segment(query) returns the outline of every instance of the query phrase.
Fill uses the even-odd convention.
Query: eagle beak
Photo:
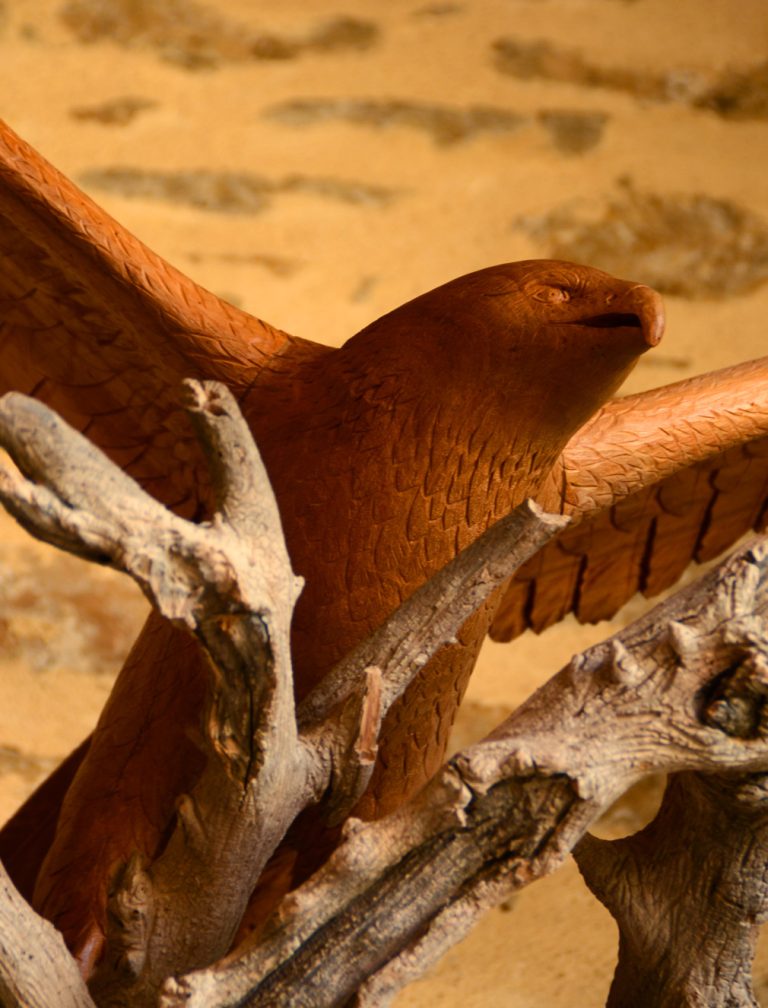
[[[574,320],[574,324],[595,328],[618,329],[631,329],[642,334],[643,350],[657,345],[661,340],[665,326],[665,315],[662,299],[656,291],[646,285],[634,284],[626,287],[618,296],[613,292],[605,299],[603,312],[587,317],[582,317]]]
[[[628,298],[633,304],[641,325],[645,341],[648,347],[654,347],[661,341],[665,328],[665,313],[662,298],[656,291],[645,285],[637,285],[632,287],[628,293]]]

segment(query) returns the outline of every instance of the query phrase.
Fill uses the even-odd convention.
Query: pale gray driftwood
[[[367,745],[356,737],[351,748],[349,732],[339,732],[333,712],[352,693],[352,709],[358,710],[353,698],[361,688],[361,670],[367,670],[369,685],[375,669],[376,693],[375,732],[393,703],[402,696],[410,682],[441,647],[454,642],[463,624],[523,563],[570,523],[568,518],[543,512],[533,500],[526,501],[487,531],[405,601],[390,618],[339,662],[297,708],[301,737],[310,743],[317,738],[326,738],[326,750],[335,754],[332,776],[333,794],[327,804],[327,817],[331,825],[342,821],[368,785],[377,749],[370,739],[374,724],[369,725]],[[357,722],[365,723],[365,718],[357,714]],[[369,686],[362,695],[369,696]]]
[[[757,1006],[752,989],[751,964],[759,924],[768,919],[768,777],[757,772],[744,775],[684,773],[670,779],[659,814],[650,825],[634,836],[610,843],[586,836],[574,852],[586,882],[616,918],[620,931],[619,961],[608,1001],[610,1008],[638,1008],[650,1004],[665,1008],[681,1005]],[[724,609],[713,602],[713,618],[721,621],[721,672],[696,699],[701,720],[749,747],[760,748],[768,725],[768,626],[749,612],[749,587],[734,581]],[[711,643],[681,627],[675,632],[675,648],[683,662],[706,659]],[[763,572],[765,549],[755,548],[748,573]]]
[[[659,815],[648,827],[633,837],[609,843],[587,835],[575,849],[576,861],[590,888],[616,918],[620,933],[619,960],[607,1003],[610,1008],[678,1008],[683,1005],[716,1008],[757,1008],[751,968],[759,926],[768,919],[768,895],[765,875],[768,862],[768,788],[764,774],[740,776],[685,773],[671,777]]]
[[[0,863],[0,1005],[4,1008],[96,1008],[74,960],[69,953],[59,932],[49,923],[37,915],[15,889],[4,868]]]
[[[0,400],[0,438],[26,478],[0,470],[0,500],[33,534],[60,547],[130,574],[161,613],[192,630],[210,656],[212,684],[202,734],[209,759],[193,793],[179,797],[176,827],[161,856],[150,866],[136,854],[117,876],[111,896],[107,948],[90,986],[99,1005],[152,1005],[160,982],[173,971],[185,971],[218,959],[226,951],[260,872],[300,810],[322,798],[327,821],[341,821],[367,785],[382,719],[416,673],[439,647],[452,639],[475,608],[567,521],[526,504],[497,525],[395,613],[379,632],[332,673],[326,686],[311,696],[298,725],[294,710],[288,642],[290,618],[301,582],[292,575],[274,499],[256,447],[231,395],[215,383],[187,382],[188,406],[213,466],[217,510],[211,522],[196,525],[178,518],[147,495],[82,437],[39,402],[12,393]]]
[[[768,540],[746,546],[727,563],[610,640],[578,656],[486,740],[452,759],[442,773],[414,801],[388,818],[372,824],[346,823],[344,843],[312,879],[286,899],[257,946],[218,967],[168,982],[162,1008],[216,1008],[245,1004],[323,1008],[344,1004],[357,996],[361,1005],[381,1005],[466,929],[482,910],[559,865],[603,808],[635,781],[649,773],[686,771],[758,773],[768,768],[768,733],[762,705],[765,689],[761,644],[754,634],[768,612]],[[766,910],[763,871],[752,875],[752,895],[732,912],[720,914],[719,901],[708,893],[689,894],[703,920],[735,944]],[[732,871],[732,857],[741,857],[750,840],[719,844],[720,834],[705,833],[713,875]],[[696,982],[702,951],[692,938],[679,947],[666,943],[663,952]],[[675,1004],[751,1006],[748,979],[738,999],[708,1000],[713,991],[699,989],[695,997]],[[633,902],[633,885],[618,875],[610,884],[624,908]],[[724,714],[723,699],[752,726],[748,737],[733,731],[733,718]],[[651,997],[630,1003],[652,1008],[673,1003]],[[696,871],[698,850],[688,847],[689,871]]]
[[[290,619],[302,583],[292,575],[274,498],[256,447],[231,395],[217,384],[188,382],[188,405],[210,458],[217,460],[212,473],[218,508],[211,522],[198,525],[180,519],[146,494],[90,444],[42,404],[12,393],[0,400],[0,440],[28,480],[4,471],[0,474],[0,496],[8,509],[35,535],[89,559],[107,563],[130,574],[162,614],[194,631],[214,660],[211,665],[212,684],[200,734],[209,754],[204,771],[191,794],[178,797],[176,826],[161,856],[149,866],[136,854],[118,877],[111,899],[106,951],[90,986],[99,1005],[153,1005],[160,982],[182,963],[201,966],[226,953],[259,874],[295,816],[311,798],[308,772],[301,770],[307,754],[296,729],[289,647]]]

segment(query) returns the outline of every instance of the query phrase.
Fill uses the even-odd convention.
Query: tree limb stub
[[[375,751],[359,762],[349,748],[349,731],[338,731],[340,703],[373,717],[371,702],[361,707],[361,669],[376,680],[375,716],[377,727],[420,670],[442,646],[454,642],[459,629],[478,607],[530,557],[570,522],[568,518],[543,512],[533,500],[526,500],[505,518],[501,519],[398,607],[382,625],[332,669],[299,706],[298,717],[302,738],[313,744],[318,737],[328,737],[329,721],[334,727],[336,765],[344,769],[336,775],[333,800],[328,812],[331,824],[342,820],[366,788],[373,767]],[[340,751],[339,742],[346,743],[346,749]],[[354,737],[355,746],[359,748],[359,738]]]
[[[369,976],[381,975],[380,1004],[409,979],[451,941],[444,922],[454,925],[558,866],[604,807],[634,781],[654,772],[739,770],[752,773],[768,769],[768,733],[760,629],[768,611],[768,539],[747,545],[726,563],[613,638],[577,657],[484,741],[453,758],[442,773],[413,802],[386,819],[365,825],[348,822],[344,843],[315,877],[285,900],[258,946],[215,968],[169,982],[164,989],[163,1008],[211,1008],[250,1003],[266,1006],[287,1003],[317,1007],[344,1005]],[[723,698],[752,728],[746,737],[723,712]]]
[[[494,590],[508,580],[522,564],[570,523],[567,517],[545,513],[533,500],[527,500],[471,544],[400,606],[395,614],[342,660],[303,701],[299,708],[299,722],[304,727],[322,722],[337,703],[342,700],[362,668],[375,665],[382,669],[384,714],[403,693],[416,673],[442,645],[453,642],[460,628]]]

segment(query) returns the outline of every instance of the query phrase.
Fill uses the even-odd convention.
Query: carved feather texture
[[[6,127],[0,123],[0,351],[3,386],[41,397],[86,434],[156,497],[187,513],[194,511],[205,480],[196,443],[178,406],[180,383],[184,377],[217,378],[239,392],[249,386],[264,363],[286,346],[289,337],[203,290],[145,247]]]
[[[510,640],[529,627],[539,632],[573,612],[582,623],[611,618],[637,591],[651,597],[674,584],[691,561],[703,562],[716,556],[747,532],[764,528],[768,506],[768,357],[609,403],[571,439],[562,456],[557,476],[544,503],[569,513],[576,523],[522,568],[501,603],[491,626],[491,636],[498,641]]]
[[[156,496],[185,514],[201,514],[208,482],[186,420],[176,409],[183,377],[215,378],[232,387],[254,432],[275,490],[294,568],[307,582],[295,614],[292,643],[298,694],[302,694],[430,575],[526,496],[539,494],[546,507],[591,516],[534,559],[511,586],[494,628],[510,636],[530,625],[539,630],[575,607],[581,619],[611,612],[639,587],[651,590],[675,578],[690,556],[708,552],[761,516],[765,498],[765,400],[743,392],[743,373],[704,381],[696,420],[691,411],[692,383],[672,387],[671,398],[635,397],[606,404],[641,353],[657,340],[662,321],[658,296],[648,289],[572,264],[543,261],[501,265],[452,281],[375,322],[337,350],[287,336],[204,291],[149,251],[3,126],[0,140],[0,386],[35,394],[57,409]],[[88,969],[99,955],[108,878],[137,848],[151,859],[173,817],[175,802],[197,773],[193,731],[206,672],[202,654],[182,632],[152,616],[124,666],[73,781],[71,765],[28,802],[0,836],[0,857],[29,890],[47,841],[38,835],[33,850],[20,850],[17,840],[33,823],[58,820],[51,848],[37,879],[36,903],[60,926]],[[458,643],[432,659],[386,719],[372,784],[357,812],[368,817],[390,810],[421,787],[441,762],[451,724],[498,601],[493,598],[463,629]]]

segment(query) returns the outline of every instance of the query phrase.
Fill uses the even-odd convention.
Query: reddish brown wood
[[[298,694],[304,695],[340,657],[451,557],[525,497],[540,493],[547,508],[594,513],[692,462],[756,435],[732,423],[723,437],[692,438],[702,450],[664,455],[666,469],[637,472],[633,460],[653,439],[643,397],[606,410],[569,445],[569,440],[615,392],[639,355],[659,340],[664,319],[656,293],[576,264],[536,261],[500,265],[453,281],[384,316],[336,350],[291,337],[218,301],[148,251],[5,127],[0,134],[0,231],[4,312],[0,330],[0,382],[46,399],[156,496],[185,514],[204,515],[208,493],[197,449],[176,404],[182,377],[217,378],[232,388],[256,436],[278,498],[292,563],[308,582],[297,609],[292,640]],[[52,846],[37,880],[35,903],[60,926],[87,969],[97,960],[103,937],[107,880],[135,848],[152,857],[162,845],[179,795],[201,769],[193,738],[204,682],[201,654],[192,640],[153,615],[127,661],[62,806]],[[496,605],[490,604],[464,627],[458,643],[433,659],[387,718],[374,779],[357,812],[369,818],[393,808],[420,788],[440,763],[452,720]],[[275,892],[312,865],[285,848],[271,874]],[[602,614],[635,587],[639,551],[630,521],[623,533],[633,544],[632,570],[601,603]],[[591,480],[590,449],[602,450],[598,493],[571,501],[568,493]],[[641,420],[633,439],[611,443],[612,412]],[[648,414],[678,412],[690,392],[684,382],[669,401],[653,402]],[[568,597],[550,605],[540,592],[535,604],[548,622],[568,611]],[[39,816],[41,801],[31,801],[3,838]],[[0,854],[29,875],[29,867],[0,841]],[[700,394],[718,401],[718,376]],[[528,590],[516,593],[516,605],[531,603]],[[647,520],[629,501],[623,508]]]
[[[570,514],[575,524],[518,572],[517,580],[529,582],[528,606],[520,612],[520,593],[516,589],[502,600],[490,631],[495,640],[508,640],[526,626],[541,631],[572,610],[583,623],[609,618],[638,591],[652,595],[672,585],[691,560],[711,559],[751,528],[759,529],[764,524],[768,485],[768,358],[763,358],[609,403],[570,440],[541,498],[545,506]]]

